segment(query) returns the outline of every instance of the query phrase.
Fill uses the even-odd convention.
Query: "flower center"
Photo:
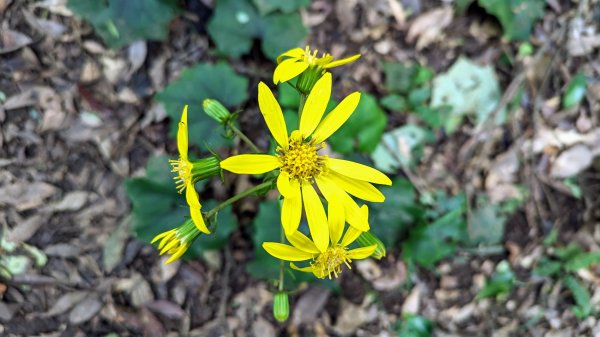
[[[324,157],[318,154],[318,150],[322,149],[324,144],[320,143],[315,145],[313,141],[305,142],[302,138],[293,134],[289,141],[289,146],[287,150],[283,151],[279,150],[281,153],[279,157],[282,162],[281,170],[287,172],[290,176],[290,178],[300,181],[305,181],[313,178],[319,175],[324,170]]]
[[[174,178],[178,192],[181,193],[183,192],[186,186],[186,182],[191,179],[191,174],[193,165],[188,161],[181,158],[178,160],[168,160],[172,168],[171,172],[174,172],[178,174]]]
[[[324,252],[319,255],[314,262],[313,266],[318,273],[320,277],[325,277],[326,274],[331,279],[332,272],[336,278],[341,272],[341,265],[344,264],[350,269],[351,269],[350,263],[351,259],[347,257],[347,253],[346,248],[340,245],[336,245],[329,248]]]
[[[333,57],[329,54],[325,53],[323,53],[323,55],[320,59],[318,56],[318,50],[314,50],[311,54],[310,48],[307,46],[304,53],[304,61],[308,63],[310,65],[315,65],[322,66],[333,61]]]

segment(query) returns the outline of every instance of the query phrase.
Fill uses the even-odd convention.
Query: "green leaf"
[[[380,102],[383,107],[391,111],[397,112],[401,112],[407,109],[408,105],[405,98],[403,96],[395,94],[391,94],[382,98]]]
[[[374,160],[375,167],[382,171],[389,173],[395,173],[397,169],[403,166],[409,167],[413,166],[420,161],[423,149],[425,144],[433,139],[429,131],[414,124],[408,124],[384,134],[380,142],[370,156]]]
[[[179,11],[175,1],[167,0],[108,0],[104,1],[92,0],[68,0],[68,7],[77,15],[81,16],[92,24],[95,30],[110,48],[118,48],[140,39],[159,40],[164,40],[168,37],[169,24]]]
[[[561,271],[562,263],[558,261],[551,260],[544,257],[540,261],[534,270],[532,271],[533,275],[544,277],[549,277],[553,276],[557,274]]]
[[[490,204],[488,198],[483,198],[478,201],[477,207],[472,211],[469,218],[468,227],[469,238],[471,243],[475,245],[483,244],[488,245],[498,244],[502,241],[504,234],[506,218],[503,214],[501,214],[499,205]]]
[[[297,110],[299,106],[300,102],[300,95],[296,89],[291,86],[289,82],[278,85],[278,94],[277,99],[282,108],[293,109]]]
[[[583,319],[589,316],[594,313],[594,309],[591,304],[591,297],[589,292],[587,288],[582,285],[579,281],[572,276],[569,275],[563,279],[563,282],[567,288],[571,291],[576,304],[572,309],[576,317]]]
[[[298,13],[272,13],[263,17],[249,0],[219,0],[216,4],[214,13],[208,25],[208,32],[219,50],[229,56],[237,58],[251,50],[253,39],[258,38],[262,39],[262,50],[270,59],[275,59],[280,53],[297,46],[306,37],[307,32]],[[280,6],[291,6],[286,2],[281,2]]]
[[[585,96],[587,84],[586,78],[583,74],[579,73],[574,76],[568,84],[562,99],[562,103],[563,109],[568,109],[575,106],[580,103]]]
[[[504,31],[504,36],[511,40],[527,40],[535,21],[543,17],[545,4],[544,0],[507,0],[503,1],[493,0],[479,0],[479,5],[483,7],[486,11],[495,16],[500,22]]]
[[[395,247],[397,242],[402,236],[406,235],[407,231],[421,218],[423,211],[417,203],[415,190],[412,185],[408,180],[401,178],[395,178],[391,187],[386,186],[379,188],[386,198],[385,203],[373,203],[369,205],[369,222],[371,225],[371,230],[384,244],[389,249]]]
[[[565,264],[565,269],[569,271],[575,271],[586,268],[590,266],[595,264],[600,263],[600,251],[595,251],[597,252],[582,253],[575,256],[569,259]]]
[[[388,91],[403,94],[407,94],[414,85],[414,78],[417,73],[417,68],[413,65],[407,65],[403,63],[389,62],[384,62],[382,64],[385,77],[385,82],[384,86]]]
[[[429,99],[431,95],[431,88],[428,86],[424,86],[422,87],[416,88],[411,90],[408,95],[408,101],[410,105],[410,106],[415,107],[425,105],[427,100],[429,100]]]
[[[289,14],[271,14],[263,18],[262,41],[262,51],[270,59],[274,60],[282,53],[298,46],[301,41],[307,36],[308,30],[304,26],[301,18],[298,13],[291,13]],[[287,1],[281,1],[282,4]]]
[[[204,113],[201,102],[206,98],[216,99],[233,110],[247,99],[248,85],[248,79],[240,76],[226,63],[218,63],[216,64],[201,64],[184,70],[178,79],[173,82],[155,97],[164,104],[168,114],[172,118],[171,129],[171,136],[176,136],[178,123],[184,106],[189,103],[188,116],[188,126],[189,142],[202,147],[206,143],[212,146],[228,144],[222,135],[223,129],[217,122]]]
[[[486,283],[484,287],[479,291],[476,298],[479,299],[496,296],[504,296],[508,295],[514,286],[515,280],[515,276],[513,272],[510,267],[509,263],[505,259],[496,265],[496,270],[490,279]]]
[[[477,125],[480,125],[486,121],[498,103],[501,95],[500,87],[493,68],[491,65],[483,67],[467,59],[461,57],[454,63],[446,73],[437,75],[433,82],[431,105],[434,109],[448,106],[452,107],[444,117],[446,131],[451,134],[460,126],[464,117],[471,115],[476,117]],[[505,113],[502,111],[498,113],[494,122],[498,125],[503,122],[502,117]]]
[[[457,247],[457,243],[461,242],[466,237],[466,224],[464,220],[464,208],[457,208],[428,225],[422,225],[411,231],[410,236],[407,240],[403,242],[403,257],[408,260],[412,260],[425,267],[431,267],[440,260],[454,253]]]
[[[433,337],[433,323],[425,317],[416,315],[408,314],[403,317],[400,323],[397,328],[397,335],[404,337]]]
[[[259,12],[264,15],[278,10],[288,13],[292,12],[301,8],[307,7],[310,3],[310,0],[288,0],[284,1],[278,0],[253,0],[254,5],[258,8]]]
[[[552,254],[557,257],[563,261],[565,261],[569,260],[582,253],[584,253],[583,252],[582,248],[578,245],[574,243],[570,243],[569,245],[563,247],[559,247],[555,248]]]
[[[355,111],[341,128],[328,139],[333,150],[340,153],[349,154],[357,150],[364,153],[371,153],[377,146],[380,141],[387,122],[387,117],[384,112],[378,104],[376,98],[363,92],[359,103]]]

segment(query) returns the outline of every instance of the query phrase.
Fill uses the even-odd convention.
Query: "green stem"
[[[248,145],[252,150],[253,151],[257,153],[261,152],[255,144],[240,130],[232,123],[229,123],[228,125],[230,129]]]
[[[307,98],[307,95],[301,93],[300,96],[300,100],[299,104],[298,113],[299,119],[301,118],[303,109]]]
[[[285,268],[283,260],[280,260],[279,277],[279,281],[278,288],[280,292],[283,291],[284,287],[284,268]],[[284,235],[283,228],[284,227],[280,226],[280,243],[284,244]]]
[[[256,193],[268,187],[272,187],[274,181],[267,181],[255,186],[236,195],[226,200],[205,214],[205,218],[209,219],[222,209],[245,197]]]

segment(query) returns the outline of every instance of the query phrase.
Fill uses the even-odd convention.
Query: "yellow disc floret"
[[[282,163],[281,170],[287,172],[290,176],[290,178],[300,181],[310,181],[323,172],[325,164],[324,156],[319,156],[318,151],[324,147],[322,143],[316,144],[310,141],[306,141],[301,137],[299,133],[295,131],[289,139],[289,145],[287,150],[278,149],[280,153],[279,157]]]
[[[327,275],[331,279],[332,272],[336,278],[341,272],[341,265],[344,264],[351,270],[350,264],[351,260],[347,255],[347,249],[341,245],[337,244],[332,246],[331,246],[324,252],[318,255],[313,264],[312,263],[313,271],[317,277],[323,278]]]
[[[168,160],[172,168],[171,172],[178,174],[174,178],[178,192],[181,193],[183,192],[187,184],[187,182],[191,180],[191,174],[193,166],[189,161],[183,158],[178,159],[180,160]]]

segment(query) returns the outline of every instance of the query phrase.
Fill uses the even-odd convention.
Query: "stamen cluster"
[[[310,141],[306,142],[301,137],[291,137],[289,143],[288,149],[284,151],[280,149],[280,155],[279,157],[282,163],[281,170],[287,172],[290,176],[290,178],[300,181],[312,179],[322,173],[325,165],[324,161],[324,157],[319,155],[318,151],[324,147],[322,143],[316,144]]]
[[[326,251],[322,253],[318,256],[313,264],[314,269],[319,271],[322,276],[328,275],[329,279],[331,279],[331,275],[333,272],[335,278],[342,272],[341,266],[343,262],[350,270],[351,268],[350,264],[351,260],[347,255],[347,249],[343,246],[337,244],[329,247]]]

